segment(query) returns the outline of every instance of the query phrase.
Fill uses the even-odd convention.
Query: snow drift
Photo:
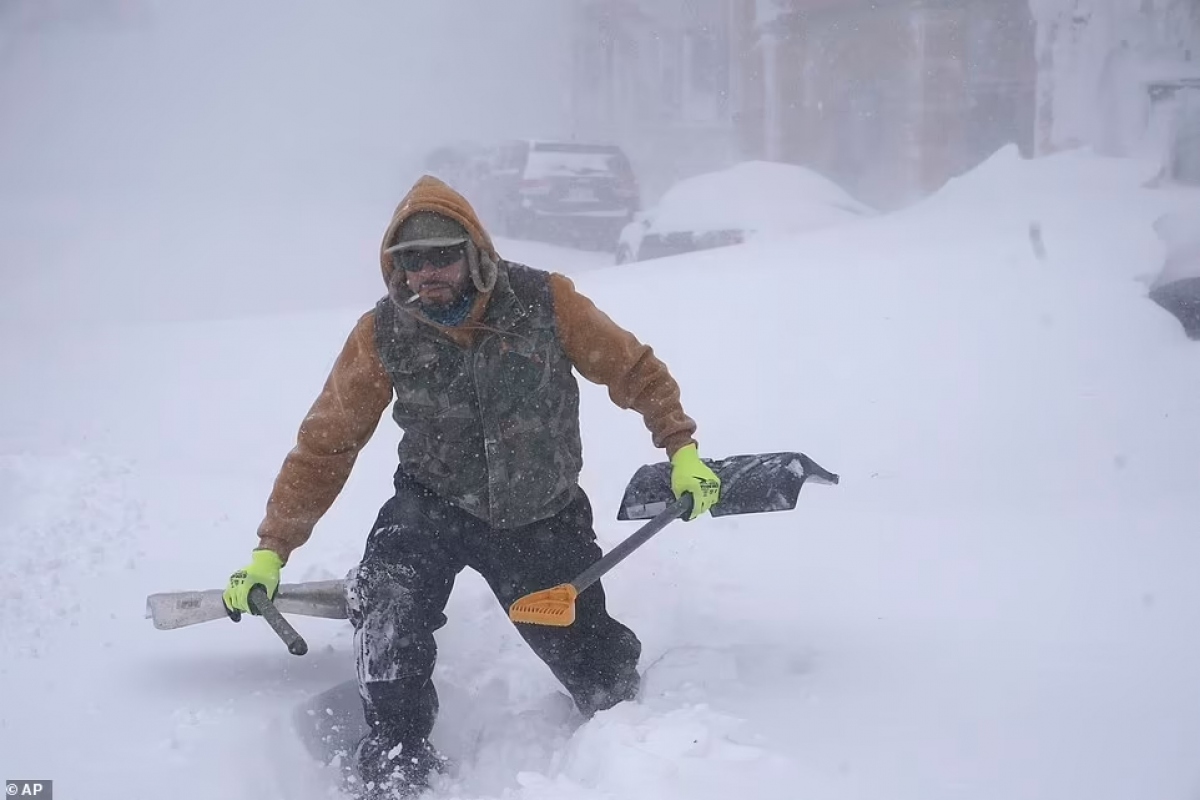
[[[462,765],[440,796],[467,798],[833,798],[1191,798],[1200,786],[1194,742],[1200,739],[1200,647],[1189,633],[1200,626],[1195,501],[1200,464],[1200,352],[1145,292],[1164,255],[1152,222],[1196,197],[1146,190],[1140,165],[1075,153],[1029,163],[1006,151],[917,208],[853,225],[655,262],[577,273],[579,287],[654,346],[678,377],[706,454],[801,449],[844,476],[841,486],[807,490],[790,514],[702,520],[665,531],[606,579],[612,610],[644,639],[645,695],[581,725],[555,701],[555,681],[523,645],[480,579],[464,572],[451,599],[436,677],[445,702],[434,739]],[[157,590],[217,587],[244,558],[275,470],[353,320],[376,296],[343,309],[209,321],[91,327],[66,320],[29,345],[0,351],[8,391],[0,424],[0,547],[3,551],[0,758],[6,773],[53,778],[64,797],[323,798],[326,776],[300,754],[289,729],[292,707],[351,675],[349,628],[340,622],[297,620],[314,649],[302,660],[288,655],[263,625],[222,623],[162,634],[141,618],[143,596]],[[335,507],[287,568],[288,581],[341,577],[360,555],[364,534],[389,489],[397,433],[384,423]],[[612,518],[625,480],[639,464],[659,459],[638,419],[612,406],[601,387],[584,386],[585,484],[597,507],[600,542],[609,547],[633,528]],[[571,257],[547,247],[525,253],[536,266],[572,271]],[[1041,255],[1028,237],[1032,222],[1043,232]],[[523,245],[500,241],[501,253],[518,256]],[[365,259],[344,275],[376,271]]]

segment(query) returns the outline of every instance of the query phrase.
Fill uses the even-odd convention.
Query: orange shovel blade
[[[548,589],[537,591],[520,598],[510,606],[509,615],[513,622],[563,627],[570,626],[575,620],[575,602],[578,592],[572,584],[568,583]]]

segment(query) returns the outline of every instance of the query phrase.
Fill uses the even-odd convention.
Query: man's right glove
[[[266,590],[268,597],[273,599],[280,583],[280,573],[283,563],[281,557],[270,549],[257,549],[253,551],[250,564],[231,575],[228,585],[223,594],[224,603],[230,616],[235,622],[240,621],[241,613],[255,613],[249,608],[248,595],[254,585],[262,585]]]
[[[719,500],[721,484],[720,478],[699,458],[697,445],[689,444],[677,451],[671,458],[672,469],[671,478],[672,489],[677,499],[685,493],[691,493],[694,507],[687,519],[693,520],[710,509]]]

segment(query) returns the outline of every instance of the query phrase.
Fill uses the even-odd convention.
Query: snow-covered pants
[[[436,656],[434,632],[447,622],[444,612],[456,574],[467,565],[482,574],[504,609],[523,594],[567,582],[602,555],[594,534],[591,504],[581,488],[567,508],[550,518],[511,530],[495,529],[403,475],[397,475],[395,496],[384,504],[368,538],[363,559],[348,580],[349,617],[354,627],[357,671],[367,719],[377,743],[421,743],[431,732],[439,705],[431,678]],[[568,627],[517,625],[522,636],[572,696],[579,710],[588,716],[634,696],[638,688],[637,664],[642,646],[633,632],[607,615],[603,587],[597,582],[577,598],[575,623]]]

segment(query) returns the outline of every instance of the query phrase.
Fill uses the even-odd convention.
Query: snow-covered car
[[[1200,339],[1200,212],[1176,212],[1162,216],[1154,226],[1165,248],[1165,258],[1163,268],[1150,287],[1149,297],[1175,316],[1180,322],[1189,338]]]
[[[654,207],[637,215],[621,232],[616,257],[618,264],[749,242],[758,238],[792,234],[842,224],[876,214],[874,210],[855,199],[835,183],[811,169],[795,165],[751,160],[720,171],[690,177],[672,186]]]

